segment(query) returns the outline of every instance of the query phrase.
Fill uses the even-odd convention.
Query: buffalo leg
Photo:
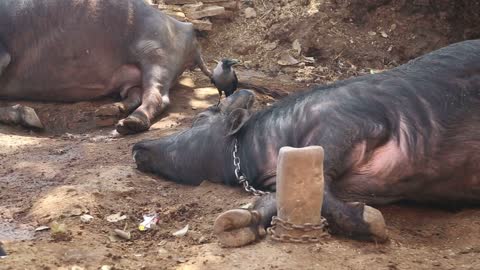
[[[128,117],[120,121],[117,125],[117,131],[121,134],[131,134],[141,132],[149,129],[154,118],[160,115],[170,103],[168,94],[172,79],[170,73],[165,69],[161,67],[154,67],[145,72],[144,87],[142,97],[142,104]]]
[[[0,108],[0,123],[11,125],[21,125],[28,128],[43,129],[43,126],[37,115],[33,109],[29,107],[20,105],[14,105],[16,106],[6,107]]]
[[[322,214],[327,220],[329,224],[329,230],[335,234],[339,234],[355,238],[364,240],[385,241],[387,237],[385,230],[385,225],[382,214],[377,210],[362,203],[346,203],[339,200],[331,193],[328,185],[325,186],[324,203],[322,207]]]
[[[214,225],[214,233],[222,245],[229,247],[238,247],[249,244],[264,237],[266,234],[266,229],[270,224],[272,218],[277,212],[275,200],[275,192],[264,196],[257,200],[253,206],[253,210],[243,209],[236,209],[227,211],[218,216]]]
[[[7,67],[10,64],[11,58],[10,54],[9,54],[4,46],[0,42],[0,76],[1,76],[3,72]]]
[[[122,101],[104,105],[97,109],[95,113],[97,118],[101,118],[112,117],[119,119],[120,117],[124,117],[133,111],[141,105],[142,93],[142,89],[139,87],[134,87],[126,90],[126,97]]]

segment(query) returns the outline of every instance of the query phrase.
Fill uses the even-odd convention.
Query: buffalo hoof
[[[123,104],[119,103],[115,103],[113,104],[109,104],[102,106],[95,111],[95,122],[96,126],[100,127],[111,126],[116,125],[114,124],[118,122],[118,120],[125,116]]]
[[[119,134],[126,135],[139,133],[145,131],[149,129],[150,125],[149,121],[147,119],[143,120],[137,116],[133,115],[130,115],[130,116],[124,119],[120,120],[116,126],[116,129]]]
[[[29,128],[38,129],[44,129],[44,127],[36,113],[34,109],[30,107],[20,105],[16,105],[14,106],[18,111],[20,115],[20,124],[25,127]]]
[[[222,213],[215,221],[213,230],[221,245],[227,247],[240,247],[251,243],[265,236],[266,234],[265,228],[259,225],[260,215],[257,211],[252,211],[244,209],[234,209]]]
[[[369,225],[369,229],[372,236],[372,240],[376,241],[377,242],[385,242],[388,238],[385,221],[383,216],[381,212],[378,210],[372,207],[368,206],[364,206],[363,218],[364,222]]]
[[[385,221],[383,216],[381,212],[374,208],[358,202],[350,202],[346,204],[352,208],[350,209],[358,209],[358,219],[353,220],[349,227],[343,227],[343,232],[352,237],[361,240],[373,241],[378,242],[384,242],[388,239]]]
[[[98,117],[118,117],[118,118],[122,117],[125,110],[123,104],[119,103],[115,103],[111,104],[107,104],[100,107],[95,111],[95,116]]]

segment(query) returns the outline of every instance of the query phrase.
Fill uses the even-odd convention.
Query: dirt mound
[[[216,24],[214,32],[207,35],[203,42],[203,47],[208,59],[216,59],[226,56],[234,57],[242,60],[245,67],[262,71],[272,76],[288,74],[299,82],[322,83],[370,72],[370,70],[391,68],[418,56],[457,41],[480,37],[480,3],[476,1],[444,1],[412,0],[393,1],[389,0],[305,0],[301,1],[285,0],[259,1],[244,1],[241,8],[253,7],[257,16],[248,19],[244,16],[235,18],[232,23]]]

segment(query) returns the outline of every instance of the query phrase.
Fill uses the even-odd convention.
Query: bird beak
[[[231,65],[229,66],[233,66],[236,65],[240,63],[238,60],[230,60],[229,64]]]

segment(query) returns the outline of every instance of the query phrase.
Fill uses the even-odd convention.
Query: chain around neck
[[[234,142],[233,158],[234,170],[235,176],[237,180],[244,188],[244,190],[251,194],[255,196],[262,196],[268,194],[269,194],[269,192],[258,190],[252,187],[249,183],[246,177],[242,174],[241,169],[240,159],[238,155],[238,141],[235,137]]]

